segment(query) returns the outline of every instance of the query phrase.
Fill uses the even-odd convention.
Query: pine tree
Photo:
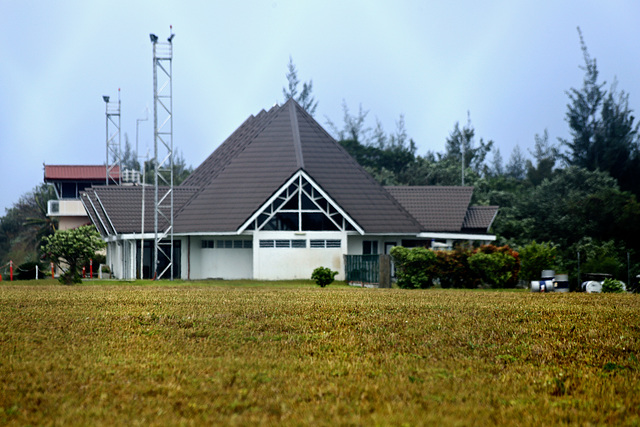
[[[570,128],[571,139],[560,139],[561,143],[569,149],[562,157],[568,165],[581,167],[590,170],[599,170],[608,172],[611,176],[617,179],[622,189],[640,190],[640,153],[639,124],[634,124],[634,117],[628,103],[628,96],[624,91],[618,92],[615,80],[609,91],[604,89],[605,82],[598,83],[598,72],[596,60],[590,56],[579,27],[578,29],[585,65],[580,67],[585,71],[582,89],[573,88],[567,92],[570,102],[567,106],[566,120]]]
[[[300,81],[297,75],[297,70],[294,64],[291,56],[287,67],[288,69],[286,76],[288,83],[288,87],[283,89],[283,93],[285,102],[292,98],[296,100],[304,110],[313,116],[317,108],[318,104],[312,94],[313,88],[313,84],[312,80],[303,83],[302,90],[298,95],[298,87]]]

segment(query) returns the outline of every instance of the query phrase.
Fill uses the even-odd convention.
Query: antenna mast
[[[120,130],[121,112],[120,87],[118,90],[118,102],[111,101],[109,96],[103,95],[103,99],[105,103],[106,127],[106,185],[120,185],[121,181],[121,139]]]
[[[152,278],[160,279],[168,273],[169,279],[173,280],[174,273],[173,250],[173,224],[174,220],[173,197],[173,129],[172,100],[172,42],[174,35],[170,26],[170,35],[165,42],[159,42],[156,34],[150,34],[150,39],[153,45],[153,74],[154,98],[154,250],[152,272]],[[162,255],[167,262],[163,269],[159,272],[159,255]]]

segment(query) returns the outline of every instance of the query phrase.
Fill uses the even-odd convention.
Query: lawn
[[[66,287],[45,280],[44,284],[0,284],[0,424],[17,425],[277,425],[396,425],[579,424],[640,425],[640,296],[634,295],[545,294],[452,290],[384,290],[330,286],[322,290],[307,282],[270,284],[209,282],[148,284],[95,284]]]

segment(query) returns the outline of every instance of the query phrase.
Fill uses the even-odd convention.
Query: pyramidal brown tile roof
[[[446,232],[461,232],[473,192],[473,187],[443,186],[388,186],[384,188],[415,218],[420,222],[423,231]]]
[[[304,170],[366,232],[420,232],[421,225],[342,148],[320,125],[293,100],[289,100],[283,105],[274,107],[246,120],[240,127],[193,172],[183,185],[201,185],[200,190],[177,212],[174,222],[176,233],[235,231],[255,212],[297,171]]]
[[[229,232],[237,232],[250,217],[255,213],[297,172],[303,171],[328,194],[365,233],[419,233],[425,231],[459,233],[463,231],[485,233],[495,217],[497,207],[469,207],[473,187],[383,187],[367,172],[306,112],[292,99],[284,104],[250,117],[235,131],[179,186],[174,188],[174,232],[179,234]],[[103,235],[141,232],[142,186],[94,186],[83,193],[82,199],[93,222]],[[147,187],[145,198],[145,212],[144,229],[148,232],[154,229],[153,219],[154,187]],[[158,226],[163,229],[167,227],[165,223]]]

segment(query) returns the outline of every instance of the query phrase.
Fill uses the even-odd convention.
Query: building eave
[[[487,234],[478,234],[458,233],[436,232],[421,232],[416,236],[420,238],[442,239],[465,240],[492,241],[496,241],[496,236]]]

